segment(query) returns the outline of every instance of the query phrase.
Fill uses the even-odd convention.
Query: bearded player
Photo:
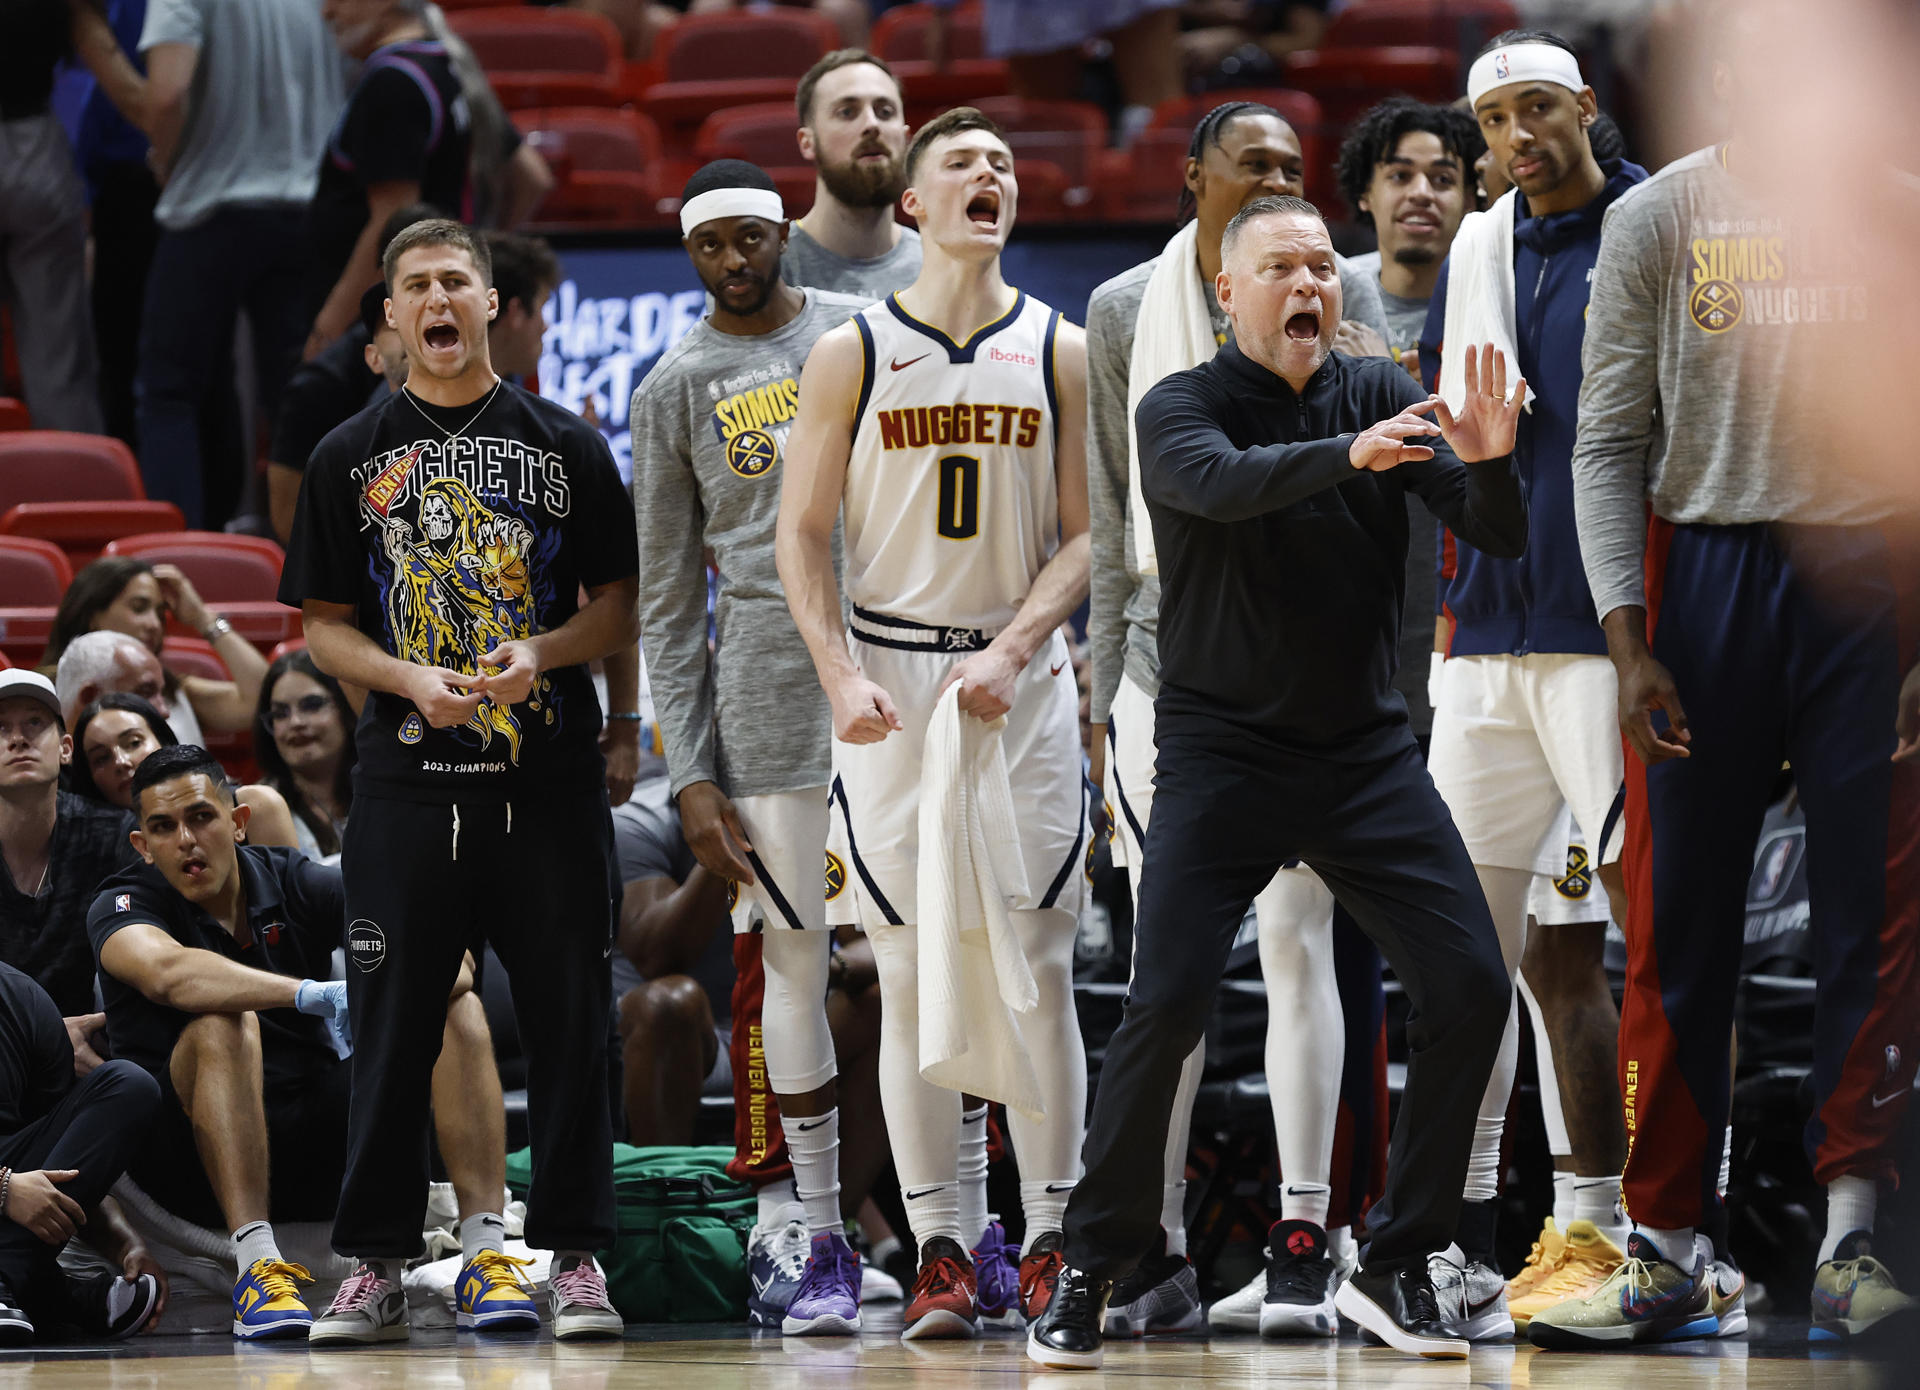
[[[776,556],[789,604],[833,709],[835,813],[845,828],[860,918],[873,943],[884,1004],[881,1070],[889,1133],[921,1264],[902,1338],[974,1335],[979,1315],[957,1179],[962,1097],[922,1077],[916,879],[923,740],[940,695],[956,684],[961,713],[989,722],[1005,717],[1004,748],[1027,892],[1008,902],[1011,922],[1039,991],[1038,1007],[1013,1017],[1036,1070],[1040,1119],[1010,1109],[1026,1225],[1019,1304],[1029,1319],[1044,1309],[1059,1267],[1060,1223],[1077,1174],[1087,1075],[1070,986],[1085,825],[1076,690],[1060,626],[1088,592],[1084,339],[1079,329],[1003,281],[998,262],[1015,217],[1018,191],[1011,152],[995,124],[973,108],[956,108],[924,126],[907,152],[905,208],[920,227],[924,265],[916,282],[821,338],[810,356],[786,462]],[[843,521],[851,626],[844,624],[831,547],[836,521]]]

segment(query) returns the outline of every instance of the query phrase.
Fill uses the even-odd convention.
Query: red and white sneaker
[[[1020,1306],[1028,1325],[1038,1321],[1050,1302],[1064,1265],[1064,1237],[1059,1231],[1049,1231],[1040,1235],[1020,1261],[1019,1276]]]
[[[972,1338],[978,1334],[978,1313],[974,1266],[959,1242],[943,1237],[935,1237],[923,1245],[921,1267],[905,1311],[901,1339],[905,1341],[939,1338]]]

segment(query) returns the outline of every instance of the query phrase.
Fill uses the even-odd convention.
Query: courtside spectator
[[[291,849],[239,845],[248,812],[232,802],[220,766],[203,749],[181,745],[149,756],[133,782],[139,823],[133,842],[145,861],[101,884],[88,917],[115,1054],[153,1074],[164,1099],[131,1167],[137,1183],[173,1214],[232,1233],[236,1266],[234,1336],[244,1340],[306,1335],[312,1319],[297,1291],[307,1272],[283,1261],[270,1222],[330,1218],[346,1163],[346,1114],[351,1036],[344,983],[327,980],[334,948],[369,939],[349,936],[339,872]],[[472,993],[471,956],[452,987],[433,1089],[437,1139],[464,1216],[497,1208],[504,1185],[504,1109],[481,1000]],[[515,1316],[523,1326],[533,1304],[518,1298]],[[463,1278],[461,1311],[487,1314],[497,1307],[468,1308]]]
[[[298,355],[308,323],[296,288],[304,261],[305,210],[313,195],[319,158],[344,96],[339,62],[317,6],[272,0],[150,0],[140,44],[147,70],[147,109],[152,164],[164,184],[154,215],[162,230],[147,281],[141,331],[137,398],[141,464],[150,495],[179,505],[190,527],[226,521],[203,489],[200,419],[207,403],[231,389],[229,359],[237,318],[244,308],[253,355],[254,386],[270,418]]]
[[[95,1010],[94,971],[85,939],[85,913],[99,882],[136,859],[127,837],[133,826],[125,813],[59,789],[59,776],[73,749],[52,685],[36,672],[0,671],[0,960],[24,972],[51,996],[65,1019],[76,1071],[84,1075],[103,1060],[91,1040],[106,1022]]]
[[[337,681],[319,670],[306,649],[288,652],[273,663],[264,684],[255,727],[254,748],[265,784],[282,795],[292,811],[298,847],[314,859],[338,855],[352,797],[352,771],[357,761],[355,733],[356,718]]]
[[[132,808],[131,782],[136,770],[151,752],[178,744],[177,735],[151,703],[131,693],[110,693],[84,706],[72,726],[74,752],[68,767],[68,791],[127,812]],[[256,783],[235,788],[236,801],[250,808],[246,842],[259,845],[296,845],[296,822],[286,800],[273,787]]]
[[[83,568],[70,585],[56,613],[42,669],[59,668],[72,644],[86,633],[111,632],[131,636],[163,667],[161,700],[139,685],[103,684],[90,695],[81,695],[65,708],[69,718],[101,694],[124,689],[152,700],[185,743],[202,742],[201,728],[231,733],[250,727],[266,667],[265,658],[223,618],[211,614],[187,576],[172,564],[153,565],[137,558],[105,556]],[[226,682],[198,675],[176,676],[161,663],[168,613],[209,642],[234,678]]]
[[[492,283],[498,297],[498,311],[488,326],[489,352],[494,371],[523,385],[536,373],[546,329],[544,309],[562,276],[560,264],[546,240],[500,231],[485,233],[492,266]]]
[[[37,1331],[62,1325],[90,1338],[122,1339],[140,1333],[165,1305],[166,1277],[106,1194],[144,1138],[161,1096],[152,1078],[128,1061],[108,1061],[76,1080],[73,1048],[53,1001],[29,976],[0,963],[0,1166],[0,1346],[33,1341]],[[124,1271],[71,1278],[58,1267],[57,1255],[83,1227],[89,1244]]]

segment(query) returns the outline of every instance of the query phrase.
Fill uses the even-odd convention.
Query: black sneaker
[[[1105,1336],[1130,1337],[1189,1332],[1201,1325],[1205,1313],[1198,1297],[1196,1271],[1187,1256],[1167,1253],[1165,1231],[1161,1231],[1154,1252],[1114,1286],[1103,1326]]]
[[[5,1283],[0,1280],[0,1346],[17,1346],[31,1343],[35,1334],[33,1323]]]
[[[1030,1327],[1027,1348],[1028,1357],[1039,1365],[1056,1369],[1096,1369],[1102,1364],[1103,1326],[1106,1307],[1114,1285],[1069,1265],[1062,1267],[1053,1294],[1044,1312]]]
[[[1330,1256],[1325,1229],[1305,1220],[1284,1220],[1271,1227],[1268,1246],[1267,1287],[1259,1312],[1259,1330],[1261,1337],[1337,1336],[1338,1320],[1335,1305],[1336,1264]]]
[[[1335,1299],[1339,1314],[1398,1350],[1427,1358],[1465,1358],[1470,1344],[1449,1334],[1442,1321],[1435,1293],[1423,1261],[1385,1273],[1373,1273],[1362,1267],[1341,1285]]]
[[[123,1340],[135,1336],[144,1329],[160,1300],[159,1282],[152,1274],[143,1274],[131,1282],[109,1272],[67,1281],[72,1317],[89,1336],[111,1340]]]

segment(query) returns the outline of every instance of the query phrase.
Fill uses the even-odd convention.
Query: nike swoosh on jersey
[[[931,354],[923,354],[904,363],[895,358],[890,363],[891,370],[897,372],[913,365]]]
[[[1050,667],[1050,674],[1056,677],[1064,670],[1067,663],[1064,662]]]

